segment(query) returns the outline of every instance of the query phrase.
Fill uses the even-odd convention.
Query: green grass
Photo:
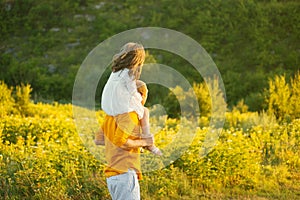
[[[273,122],[263,126],[258,124],[246,129],[231,127],[223,131],[215,147],[207,156],[200,158],[201,145],[207,129],[204,127],[197,130],[195,138],[191,146],[181,157],[165,167],[156,171],[145,173],[144,178],[141,182],[141,194],[144,199],[294,199],[300,198],[299,170],[300,164],[299,155],[300,133],[300,120],[295,120],[288,124],[278,124]],[[60,105],[32,104],[31,111],[34,115],[30,117],[25,117],[18,115],[5,115],[0,120],[0,136],[1,140],[0,147],[0,195],[6,199],[108,199],[109,195],[103,173],[103,163],[98,160],[83,146],[72,119],[71,105]],[[163,137],[172,138],[179,127],[172,125],[178,123],[173,119],[167,119],[165,126],[156,136],[158,145],[164,148],[164,144],[160,142]],[[180,149],[183,144],[177,143],[172,145],[174,149]],[[102,120],[103,112],[96,113],[100,122]],[[153,119],[151,124],[155,127],[157,122]],[[245,124],[247,113],[242,116]],[[253,119],[253,115],[248,112],[249,119]],[[87,132],[92,131],[87,127]],[[263,117],[259,115],[255,117]]]

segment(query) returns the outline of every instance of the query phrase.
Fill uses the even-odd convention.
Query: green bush
[[[2,117],[11,114],[15,112],[14,107],[15,101],[12,96],[12,87],[11,89],[2,81],[0,81],[0,92],[1,90],[0,97],[0,117]]]
[[[146,3],[134,0],[124,2],[104,0],[100,3],[96,0],[74,0],[58,1],[37,0],[17,1],[0,1],[0,67],[1,71],[0,80],[4,80],[10,86],[15,86],[24,83],[29,83],[34,89],[35,99],[65,100],[70,102],[75,75],[78,68],[84,59],[95,46],[106,39],[118,33],[137,27],[164,27],[179,31],[189,36],[202,45],[212,58],[218,67],[223,77],[228,98],[227,103],[231,107],[243,98],[251,111],[258,111],[262,110],[260,93],[269,84],[267,79],[283,72],[288,76],[296,72],[299,68],[298,60],[299,54],[298,50],[299,20],[300,5],[298,1],[244,1],[229,0],[201,1],[194,0],[186,1],[175,1],[163,0],[158,4],[155,0],[150,0]],[[179,56],[172,54],[167,55],[157,50],[153,55],[158,62],[172,67],[184,75],[191,84],[200,82],[202,78],[189,63]]]
[[[191,130],[189,121],[173,119],[151,119],[152,129],[158,131],[155,136],[157,145],[166,151],[165,156],[173,156],[167,154],[181,149],[188,138],[195,132],[192,142],[187,150],[181,153],[179,158],[168,163],[166,167],[157,171],[145,173],[144,178],[141,182],[141,191],[143,199],[192,199],[209,198],[213,199],[244,198],[296,199],[300,186],[296,181],[299,176],[299,170],[300,165],[299,152],[300,136],[299,138],[300,120],[293,120],[292,122],[279,125],[266,116],[248,112],[245,105],[241,102],[236,108],[234,114],[228,113],[227,118],[230,127],[224,129],[214,146],[206,156],[202,156],[203,150],[202,145],[209,129],[204,127]],[[71,105],[49,104],[30,104],[32,109],[32,116],[18,115],[5,115],[0,118],[0,195],[6,199],[108,199],[109,195],[106,185],[103,171],[104,163],[97,159],[82,145],[82,141],[78,134],[74,123]],[[101,123],[105,115],[101,110],[95,113]],[[89,125],[83,124],[82,128],[88,135],[91,131]],[[240,128],[251,121],[255,118],[255,123],[246,129]],[[178,137],[178,129],[182,129],[182,136]],[[181,138],[181,141],[173,142],[177,138]],[[82,112],[92,112],[86,110],[82,108]]]
[[[163,101],[166,107],[168,115],[172,118],[177,118],[181,116],[185,117],[189,117],[193,116],[202,117],[210,118],[212,113],[217,114],[219,109],[223,109],[226,104],[224,95],[219,86],[219,81],[217,79],[209,80],[206,82],[192,84],[194,86],[187,91],[184,91],[180,86],[176,86],[176,87],[172,89],[168,96]],[[212,102],[215,104],[212,107]],[[215,116],[218,117],[225,117],[223,116]]]
[[[275,76],[275,78],[274,79],[269,81],[269,87],[266,92],[267,93],[266,97],[266,101],[268,106],[268,111],[270,114],[274,114],[277,118],[278,119],[282,121],[290,121],[292,120],[300,117],[300,105],[299,101],[300,85],[300,73],[298,72],[295,76],[290,79],[290,82],[286,82],[286,77],[283,75],[279,76]]]
[[[21,86],[16,86],[15,101],[15,106],[17,109],[21,114],[26,116],[30,114],[31,108],[31,96],[30,94],[32,90],[31,86],[27,84],[28,85],[21,84]]]

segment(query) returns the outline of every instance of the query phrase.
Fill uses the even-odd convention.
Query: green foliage
[[[217,65],[223,77],[230,107],[234,106],[239,100],[244,99],[250,110],[254,111],[261,110],[263,88],[267,87],[269,78],[277,74],[286,73],[288,79],[299,67],[299,21],[300,5],[298,1],[258,1],[234,0],[222,1],[218,0],[210,1],[175,1],[163,0],[158,3],[153,0],[145,2],[135,0],[125,1],[106,1],[99,2],[95,0],[70,0],[62,1],[56,0],[48,1],[44,0],[10,1],[0,1],[0,45],[0,80],[4,80],[10,86],[15,86],[24,83],[29,83],[32,87],[37,100],[70,100],[76,71],[88,53],[100,42],[118,33],[132,28],[152,26],[170,28],[181,32],[190,36],[202,45],[211,56]],[[166,55],[159,52],[152,52],[157,62],[173,67],[184,75],[191,84],[198,83],[202,80],[188,63],[174,55]],[[154,92],[162,96],[167,95],[162,91],[158,89]]]
[[[288,121],[300,117],[299,100],[300,73],[299,72],[294,76],[295,77],[290,79],[290,82],[286,82],[286,77],[282,75],[283,76],[275,76],[274,80],[270,80],[269,83],[269,87],[267,91],[266,101],[268,105],[268,111],[270,114],[274,114],[279,120],[286,120]]]
[[[300,93],[300,71],[298,71],[298,72],[291,81],[290,86],[292,94],[290,98],[290,102],[293,112],[293,117],[296,118],[300,118],[300,103],[299,99]]]
[[[218,116],[218,111],[226,106],[225,98],[219,86],[219,80],[213,79],[206,82],[195,84],[188,91],[184,91],[180,86],[176,86],[175,88],[171,89],[171,91],[168,95],[163,101],[168,114],[171,118],[186,117],[194,116],[199,118],[199,114],[196,112],[200,112],[200,117],[210,118],[213,112],[216,118],[225,116]],[[212,102],[215,104],[212,107]]]
[[[204,116],[209,117],[211,113],[211,103],[210,96],[211,98],[207,85],[204,83],[198,83],[200,84],[195,84],[193,85],[193,89],[195,93],[196,97],[197,96],[200,109],[201,116]]]
[[[209,191],[213,190],[221,191],[227,187],[236,187],[243,188],[244,191],[259,190],[280,190],[279,187],[289,187],[294,183],[286,178],[292,176],[299,165],[299,160],[296,155],[299,153],[297,149],[298,145],[296,141],[299,140],[298,133],[299,119],[290,124],[282,126],[276,125],[272,127],[254,126],[250,129],[246,130],[231,128],[224,130],[218,142],[213,150],[204,158],[199,157],[201,142],[191,147],[189,151],[175,164],[183,169],[193,180]],[[281,181],[277,181],[280,176]]]
[[[21,84],[21,86],[16,86],[15,91],[13,87],[9,89],[7,85],[4,82],[0,81],[0,88],[1,92],[0,101],[0,105],[1,111],[0,116],[4,116],[12,114],[18,114],[22,115],[27,116],[32,112],[31,107],[31,96],[30,94],[32,90],[31,86],[27,84],[28,85]]]
[[[8,86],[2,81],[0,81],[0,92],[1,90],[0,97],[0,117],[8,115],[14,112],[14,104],[15,102],[13,98],[12,97],[12,89],[8,88]]]
[[[22,84],[21,86],[17,86],[16,89],[16,95],[15,99],[17,110],[21,113],[25,115],[28,115],[30,111],[30,98],[31,98],[30,94],[32,90],[31,86],[30,85],[26,85]]]
[[[0,192],[1,196],[7,199],[18,199],[22,198],[29,199],[33,198],[38,199],[68,199],[103,198],[107,197],[107,191],[105,195],[105,187],[102,172],[100,175],[103,166],[95,160],[93,156],[88,153],[81,144],[80,138],[75,132],[74,126],[70,118],[66,119],[63,115],[49,119],[23,118],[15,117],[5,118],[1,120],[1,141],[0,154],[1,163],[0,167],[1,175],[1,187]],[[72,108],[68,105],[68,109]]]
[[[161,170],[145,173],[144,178],[141,182],[142,199],[199,199],[203,198],[214,199],[246,199],[266,198],[271,199],[298,199],[300,186],[298,182],[300,165],[299,152],[300,136],[299,138],[300,123],[299,119],[293,120],[289,123],[278,124],[273,118],[265,113],[253,113],[248,111],[242,100],[234,109],[226,114],[226,126],[211,152],[204,156],[200,156],[206,135],[209,134],[209,128],[204,126],[191,131],[190,122],[186,120],[151,118],[152,130],[158,130],[155,136],[157,145],[168,153],[168,149],[179,149],[183,147],[185,138],[190,137],[190,133],[195,132],[194,138],[188,149],[177,159]],[[30,116],[20,115],[3,114],[0,119],[0,196],[7,199],[108,199],[109,195],[106,185],[103,171],[104,163],[92,156],[82,144],[82,141],[78,134],[73,120],[72,105],[32,103],[28,102],[31,109]],[[9,96],[4,102],[15,102],[11,97],[12,89],[8,89],[5,84],[0,84],[1,89]],[[178,129],[182,129],[183,140],[169,145],[177,136]],[[104,116],[103,111],[97,111],[96,115],[101,123]],[[24,93],[30,91],[30,86],[23,86]],[[85,126],[86,133],[91,131],[89,126]],[[92,112],[82,108],[82,112]],[[4,107],[10,105],[0,103]]]

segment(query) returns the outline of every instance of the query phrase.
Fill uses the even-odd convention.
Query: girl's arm
[[[131,77],[127,74],[124,76],[123,77],[125,81],[126,87],[128,90],[130,95],[131,95],[138,99],[140,103],[142,101],[142,97],[140,93],[138,92],[136,84],[136,80],[132,77]]]
[[[142,104],[143,99],[141,94],[139,93],[137,89],[136,82],[133,78],[128,76],[124,77],[126,87],[128,90],[130,95],[131,95],[134,100],[134,109],[137,113],[140,120],[143,117],[144,113],[144,106]]]

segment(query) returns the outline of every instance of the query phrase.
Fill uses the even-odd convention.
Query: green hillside
[[[76,73],[82,62],[89,52],[98,44],[113,35],[132,28],[152,26],[169,28],[183,33],[191,37],[201,44],[211,56],[221,72],[225,86],[229,105],[234,105],[243,98],[251,110],[261,110],[263,106],[263,88],[267,87],[269,78],[279,74],[285,74],[287,78],[295,74],[299,69],[300,37],[300,1],[234,0],[213,0],[209,1],[199,0],[180,1],[164,0],[160,1],[150,0],[146,1],[130,0],[125,1],[117,0],[104,1],[88,0],[68,0],[64,1],[54,0],[26,0],[22,1],[14,0],[0,0],[0,79],[9,85],[14,86],[23,83],[30,83],[33,89],[33,98],[38,101],[45,100],[65,101],[69,102],[72,97],[72,89]],[[199,77],[194,77],[190,68],[184,67],[187,63],[182,60],[154,51],[150,52],[158,63],[165,63],[179,70],[192,82],[200,82]],[[98,97],[101,91],[100,87]]]

